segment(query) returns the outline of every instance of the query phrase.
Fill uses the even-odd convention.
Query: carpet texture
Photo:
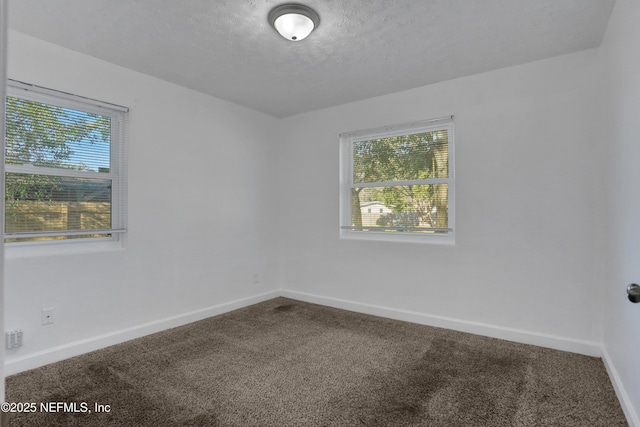
[[[276,299],[8,377],[6,384],[7,402],[75,402],[80,412],[84,402],[90,412],[23,413],[9,415],[9,426],[403,426],[627,426],[624,416],[600,359],[345,311],[283,298]],[[95,413],[95,403],[110,406],[110,412]]]

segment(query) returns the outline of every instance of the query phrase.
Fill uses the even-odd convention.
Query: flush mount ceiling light
[[[306,6],[299,4],[283,4],[272,9],[268,16],[269,23],[286,39],[294,41],[300,41],[307,37],[319,24],[319,16],[314,10]]]

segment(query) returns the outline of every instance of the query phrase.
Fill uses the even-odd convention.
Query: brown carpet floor
[[[9,426],[412,426],[627,426],[622,410],[600,359],[350,312],[282,298],[276,299],[8,377],[6,383],[7,402],[37,402],[38,412],[9,415]],[[74,402],[79,412],[48,413],[40,411],[40,402]],[[110,405],[109,413],[95,413],[94,404]]]

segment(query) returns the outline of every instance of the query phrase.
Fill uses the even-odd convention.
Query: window
[[[116,240],[126,227],[126,156],[125,143],[127,112],[126,108],[16,82],[10,81],[7,88],[6,109],[5,168],[5,243],[81,239],[105,239]]]
[[[341,238],[352,238],[382,240],[453,243],[454,235],[454,152],[453,117],[381,128],[341,134],[340,139],[341,166],[340,231]],[[371,214],[371,206],[378,208],[379,213]]]

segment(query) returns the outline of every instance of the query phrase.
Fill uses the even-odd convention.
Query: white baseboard
[[[368,314],[425,325],[443,328],[532,345],[597,357],[602,357],[602,348],[600,343],[532,332],[477,322],[468,321],[440,316],[367,304],[284,289],[280,291],[281,296],[317,304]]]
[[[385,307],[294,291],[281,289],[225,303],[129,328],[70,343],[5,361],[5,375],[10,375],[123,342],[241,308],[280,296],[352,311],[453,330],[566,351],[602,358],[602,348],[600,343],[542,334],[487,324]]]
[[[151,322],[137,326],[70,343],[5,361],[5,368],[4,372],[6,376],[14,374],[96,350],[168,329],[180,326],[248,306],[280,296],[280,292],[276,290],[251,297],[236,300]]]
[[[626,391],[619,375],[611,359],[606,347],[603,345],[603,354],[602,359],[622,408],[630,427],[640,427],[640,417]]]

